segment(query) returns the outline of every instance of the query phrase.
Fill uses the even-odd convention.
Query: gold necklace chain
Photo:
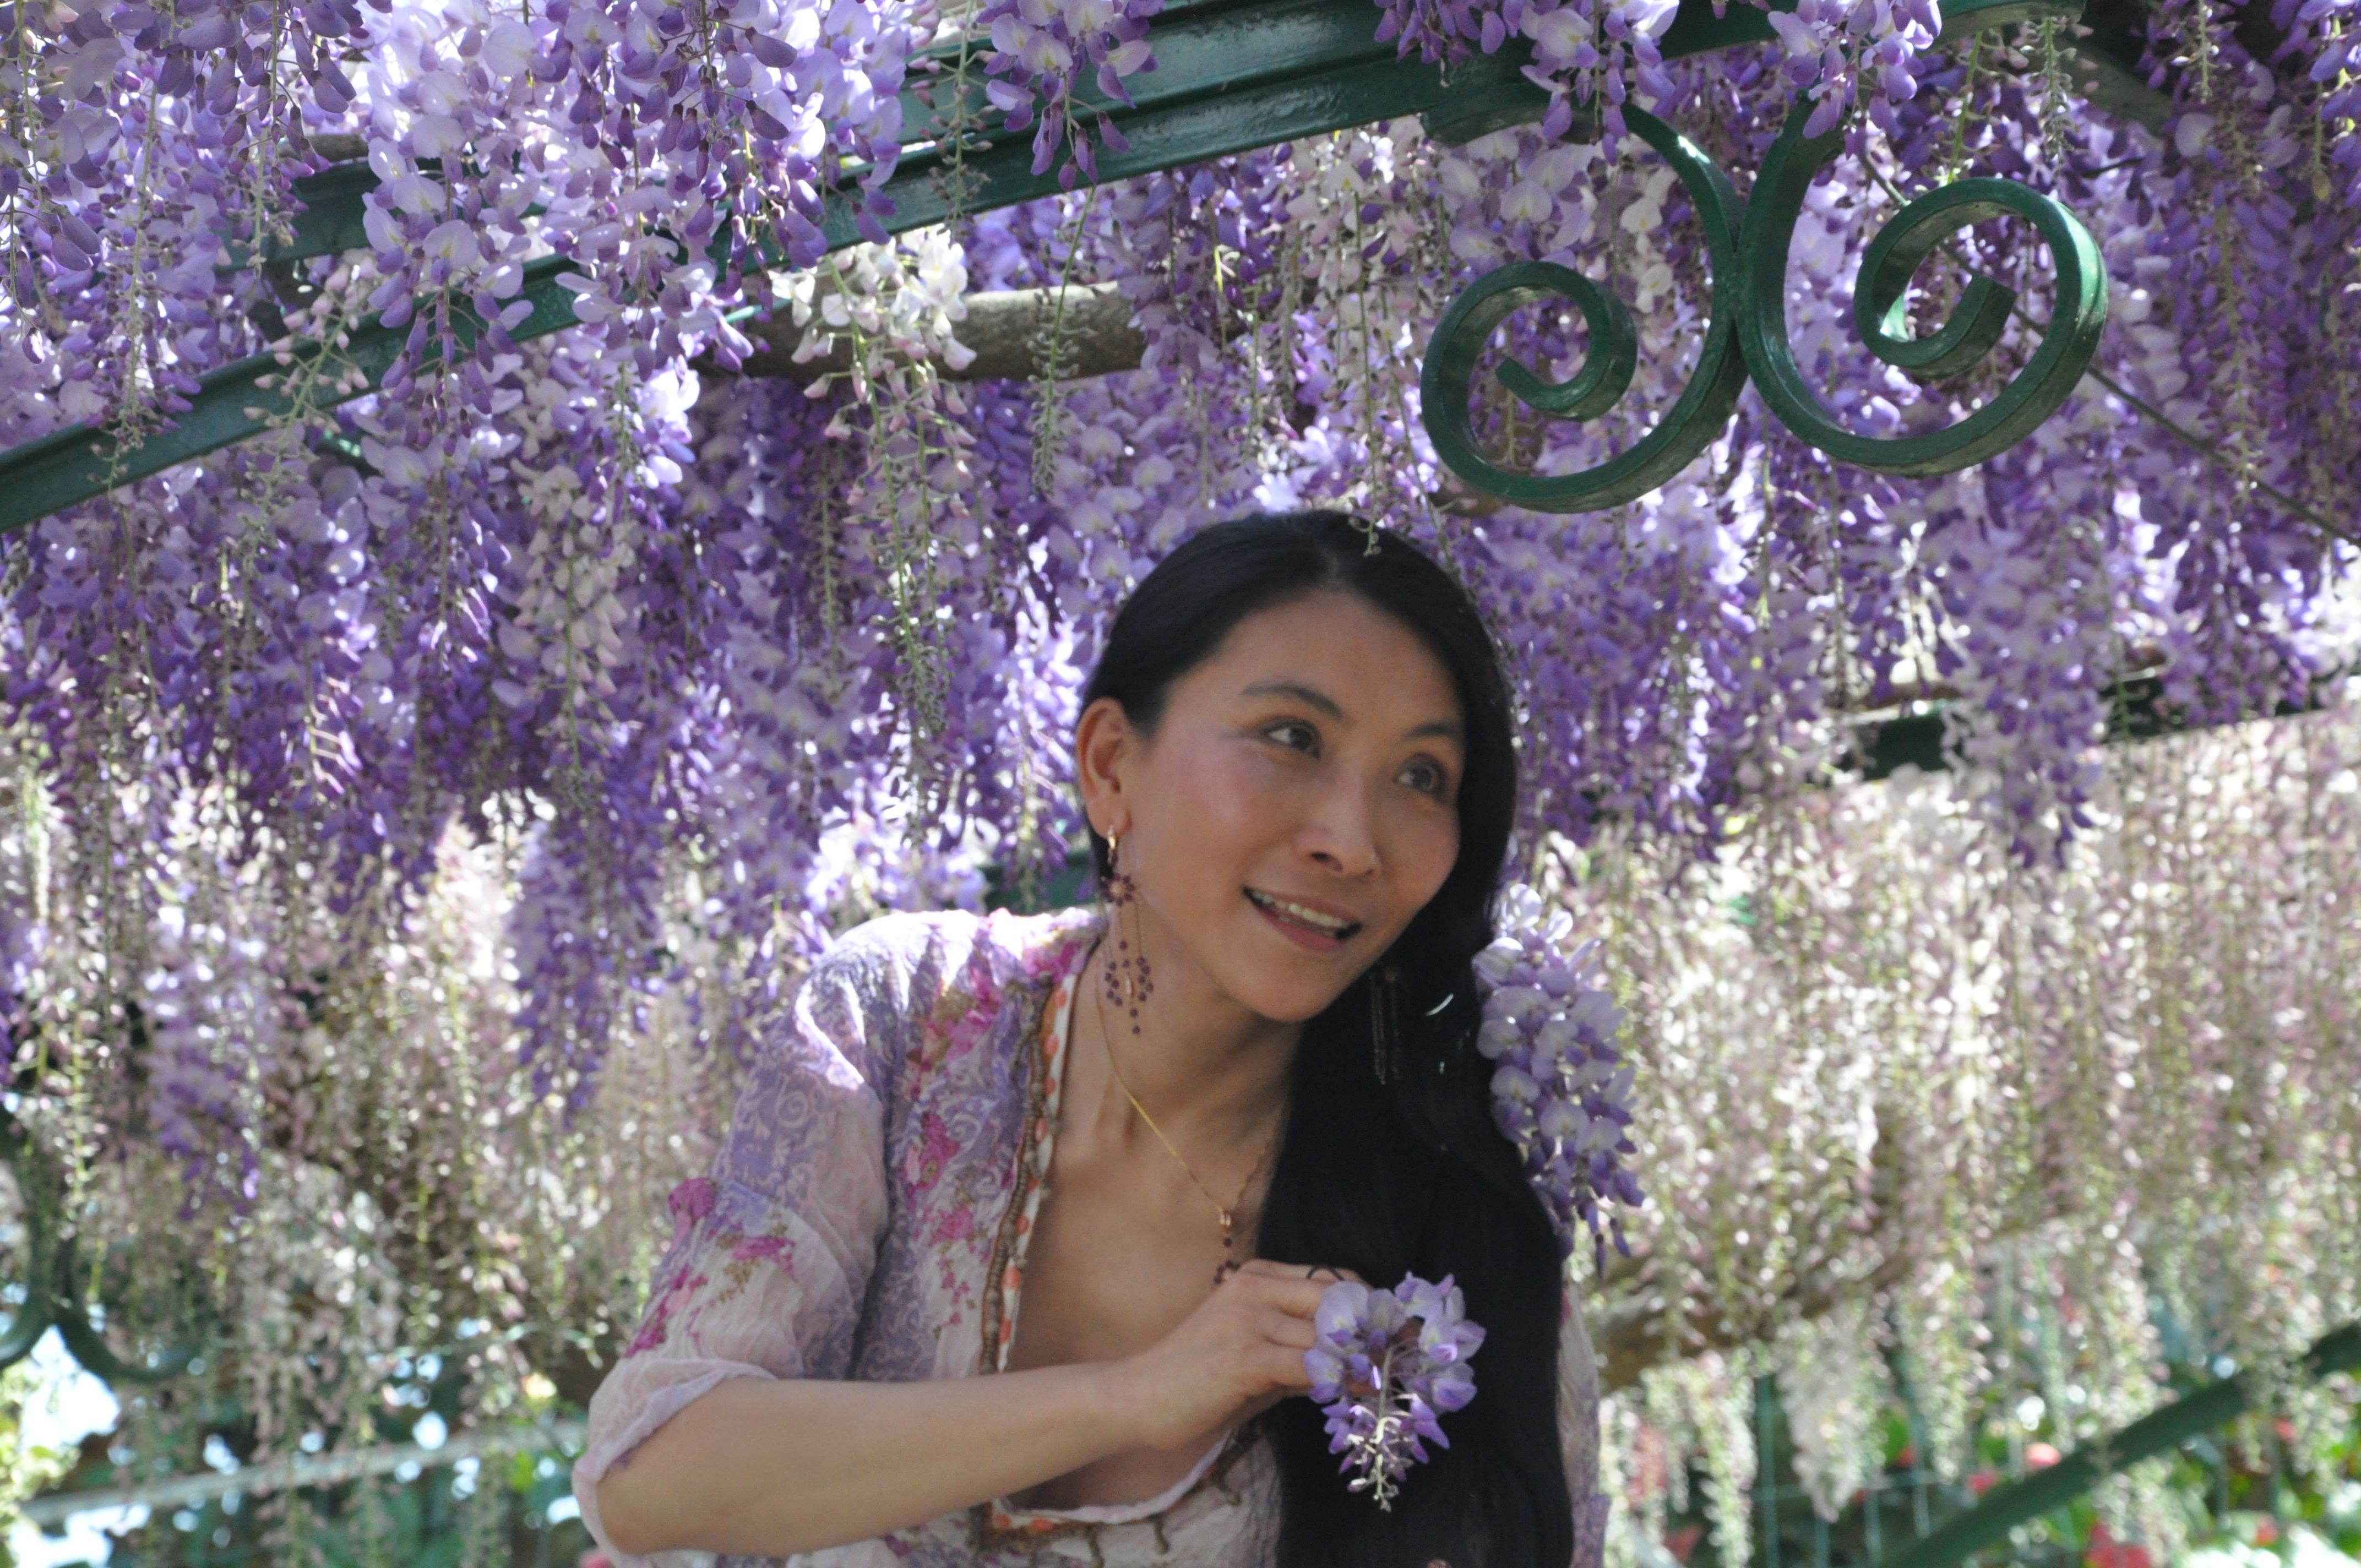
[[[1275,1126],[1254,1167],[1250,1170],[1234,1204],[1224,1205],[1164,1133],[1130,1086],[1122,1070],[1115,1054],[1113,1031],[1107,1025],[1103,988],[1093,986],[1095,1006],[1111,1069],[1134,1110],[1170,1155],[1215,1210],[1221,1227],[1224,1259],[1213,1277],[1216,1285],[1241,1266],[1231,1254],[1236,1208],[1241,1208],[1276,1146],[1278,1130]]]

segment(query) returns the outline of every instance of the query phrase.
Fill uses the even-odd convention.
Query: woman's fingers
[[[1269,1259],[1257,1257],[1242,1265],[1234,1277],[1246,1277],[1259,1279],[1301,1280],[1306,1277],[1306,1265],[1282,1263]]]
[[[1148,1441],[1159,1446],[1180,1445],[1309,1389],[1313,1380],[1304,1368],[1304,1355],[1316,1343],[1315,1315],[1322,1296],[1345,1271],[1256,1258],[1225,1277],[1204,1301],[1157,1344],[1133,1357],[1148,1417]]]
[[[1230,1277],[1222,1288],[1237,1290],[1259,1304],[1272,1306],[1308,1319],[1315,1312],[1324,1284],[1303,1277],[1300,1266],[1279,1266],[1260,1269],[1250,1264]],[[1294,1272],[1279,1272],[1291,1266]]]
[[[1315,1342],[1316,1336],[1312,1323],[1302,1317],[1282,1311],[1274,1311],[1264,1320],[1264,1336],[1276,1344],[1299,1352],[1310,1349]]]
[[[1302,1365],[1304,1354],[1317,1341],[1314,1319],[1322,1295],[1334,1281],[1353,1276],[1336,1268],[1253,1259],[1227,1277],[1191,1321],[1202,1324],[1196,1343],[1224,1362],[1228,1378],[1243,1377],[1243,1385],[1233,1384],[1240,1399],[1223,1419],[1235,1420],[1308,1389],[1312,1380]],[[1211,1392],[1207,1383],[1195,1380],[1195,1389]],[[1186,1383],[1202,1375],[1179,1374]]]
[[[1336,1266],[1282,1263],[1258,1257],[1241,1266],[1239,1274],[1249,1274],[1260,1278],[1305,1281],[1318,1284],[1322,1288],[1341,1279],[1366,1285],[1366,1280],[1354,1270]]]
[[[1273,1343],[1265,1346],[1259,1354],[1260,1370],[1264,1378],[1270,1387],[1284,1393],[1301,1391],[1311,1387],[1312,1378],[1303,1366],[1301,1350]]]

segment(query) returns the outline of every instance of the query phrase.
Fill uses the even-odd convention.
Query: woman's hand
[[[1235,1424],[1310,1387],[1302,1354],[1314,1343],[1314,1314],[1323,1290],[1347,1272],[1254,1259],[1229,1276],[1182,1322],[1154,1345],[1117,1364],[1124,1397],[1137,1414],[1140,1441],[1145,1446],[1175,1450],[1202,1441],[1209,1433]]]
[[[773,1559],[870,1539],[994,1497],[1013,1495],[1141,1445],[1175,1450],[1200,1442],[1309,1387],[1302,1365],[1320,1295],[1340,1272],[1256,1260],[1231,1276],[1160,1342],[1126,1359],[1056,1365],[989,1376],[873,1382],[730,1377],[691,1402],[597,1482],[596,1500],[609,1541],[632,1555],[684,1549]]]

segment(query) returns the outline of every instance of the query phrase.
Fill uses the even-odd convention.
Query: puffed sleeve
[[[1610,1502],[1599,1490],[1599,1377],[1594,1352],[1575,1290],[1565,1291],[1559,1359],[1558,1409],[1565,1468],[1574,1511],[1576,1549],[1571,1568],[1600,1568]]]
[[[901,1056],[896,1022],[909,1020],[905,917],[873,922],[839,942],[813,966],[792,1003],[786,1028],[753,1062],[709,1175],[685,1182],[669,1196],[674,1234],[636,1332],[590,1402],[586,1449],[571,1473],[583,1522],[620,1568],[650,1563],[615,1550],[598,1518],[597,1485],[677,1412],[724,1380],[739,1377],[840,1379],[849,1373],[855,1329],[889,1211],[883,1153],[884,1082]]]

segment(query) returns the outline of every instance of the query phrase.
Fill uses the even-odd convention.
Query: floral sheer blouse
[[[731,1377],[902,1380],[963,1377],[1002,1370],[1015,1332],[1028,1240],[1051,1162],[1074,980],[1100,927],[1090,911],[1030,917],[952,914],[884,916],[846,936],[818,962],[796,995],[785,1036],[753,1067],[709,1176],[683,1183],[669,1199],[675,1232],[638,1330],[590,1404],[588,1443],[572,1475],[584,1522],[620,1568],[750,1568],[771,1560],[676,1552],[642,1559],[614,1551],[598,1518],[596,1485],[654,1431],[708,1389]],[[1263,1568],[1273,1561],[1278,1473],[1265,1441],[1242,1434],[1213,1447],[1166,1493],[1134,1504],[1060,1510],[1021,1509],[1003,1499],[865,1541],[786,1560],[807,1568],[997,1568],[1061,1563]],[[1598,1563],[1607,1506],[1597,1494],[1597,1376],[1581,1315],[1568,1306],[1561,1356],[1560,1421],[1581,1565]]]

